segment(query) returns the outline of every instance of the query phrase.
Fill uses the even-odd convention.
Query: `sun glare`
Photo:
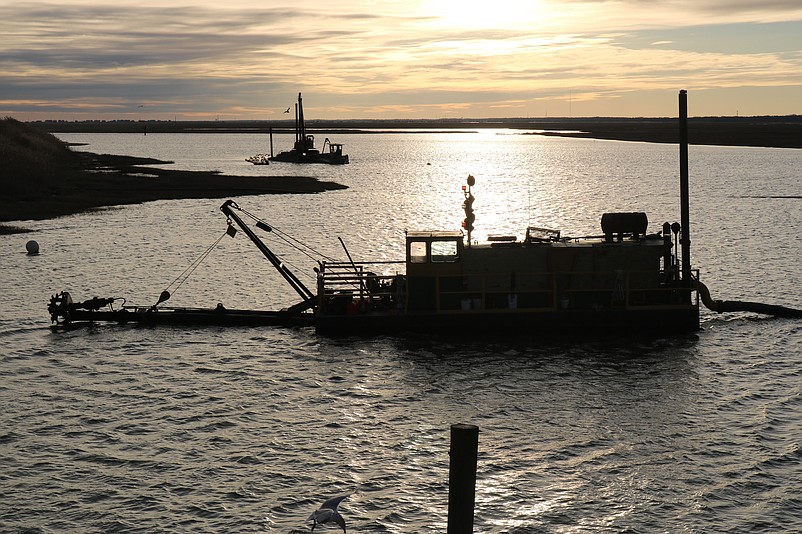
[[[536,23],[546,15],[542,3],[538,0],[499,0],[492,2],[473,0],[427,0],[422,4],[426,15],[433,16],[438,19],[438,23],[451,28],[482,29],[498,28],[503,29],[511,29]]]

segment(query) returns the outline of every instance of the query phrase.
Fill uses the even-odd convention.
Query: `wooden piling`
[[[466,424],[453,424],[451,428],[449,483],[448,519],[447,534],[471,534],[473,530],[473,520],[477,465],[478,449],[478,426]]]

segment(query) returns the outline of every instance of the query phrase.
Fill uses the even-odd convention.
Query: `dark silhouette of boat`
[[[302,96],[299,92],[297,104],[295,106],[296,113],[295,122],[295,141],[292,150],[281,152],[273,157],[272,152],[272,129],[271,133],[271,152],[270,161],[294,163],[349,164],[349,156],[343,153],[343,144],[332,143],[326,137],[322,150],[316,149],[314,135],[306,133],[303,109]]]
[[[113,306],[113,299],[96,299],[74,304],[69,294],[55,295],[51,301],[51,318],[58,323],[105,320],[154,324],[225,324],[311,326],[326,334],[402,333],[415,331],[494,333],[502,331],[542,335],[558,332],[660,332],[665,334],[699,329],[699,304],[695,283],[699,273],[683,270],[678,261],[679,235],[669,225],[661,234],[647,234],[648,219],[645,213],[605,213],[601,221],[603,235],[574,238],[561,236],[560,231],[529,226],[524,237],[491,235],[483,244],[473,241],[473,176],[464,189],[464,230],[406,231],[405,259],[397,261],[353,261],[346,249],[347,261],[321,261],[316,269],[316,288],[308,288],[254,231],[260,229],[267,231],[271,227],[229,199],[220,207],[229,223],[229,236],[243,231],[301,299],[280,311],[230,310],[222,306],[208,310],[161,307],[170,294],[163,294],[156,305],[105,311]]]

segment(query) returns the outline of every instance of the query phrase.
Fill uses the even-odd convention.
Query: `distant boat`
[[[256,165],[269,165],[269,158],[267,154],[258,154],[247,158],[245,160]]]
[[[315,146],[314,136],[306,133],[303,113],[302,96],[299,92],[296,107],[295,132],[295,140],[294,147],[288,151],[281,152],[277,155],[272,156],[272,132],[271,136],[271,155],[269,159],[273,161],[297,163],[349,164],[349,159],[348,155],[343,154],[343,145],[338,143],[331,143],[327,137],[324,142],[323,150],[318,150]]]

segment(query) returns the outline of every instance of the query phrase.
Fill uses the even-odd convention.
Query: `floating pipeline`
[[[695,283],[703,304],[710,310],[718,313],[735,312],[751,312],[785,318],[802,318],[802,310],[775,305],[744,301],[731,301],[713,300],[706,285],[700,281],[696,280]]]

